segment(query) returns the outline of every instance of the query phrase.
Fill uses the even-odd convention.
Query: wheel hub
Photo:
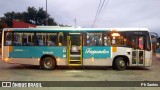
[[[125,66],[125,63],[122,59],[120,62],[120,66],[123,67]]]
[[[47,60],[44,64],[44,65],[46,68],[50,68],[52,65],[52,61],[51,60]]]

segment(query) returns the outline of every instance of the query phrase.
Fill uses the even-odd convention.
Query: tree
[[[7,24],[3,22],[3,21],[0,17],[0,32],[3,28],[7,28]]]
[[[38,11],[36,8],[32,7],[28,7],[27,10],[21,13],[22,12],[13,12],[15,11],[5,13],[4,16],[5,17],[2,17],[5,23],[10,27],[12,27],[13,23],[12,22],[13,20],[17,20],[32,24],[39,25],[46,25],[46,20],[48,21],[48,25],[57,25],[57,23],[53,20],[55,19],[49,16],[51,15],[47,14],[46,16],[46,11],[43,10],[43,8],[39,8]]]

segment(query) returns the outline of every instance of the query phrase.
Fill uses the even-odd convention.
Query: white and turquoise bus
[[[11,63],[28,64],[39,65],[43,69],[49,70],[54,69],[59,65],[68,66],[113,66],[114,69],[123,70],[128,66],[140,66],[144,67],[147,66],[151,66],[152,62],[152,58],[151,39],[147,28],[83,28],[61,27],[49,27],[45,27],[29,28],[6,28],[3,30],[2,41],[2,60],[7,63]]]

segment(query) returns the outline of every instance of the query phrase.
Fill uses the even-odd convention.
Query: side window
[[[58,44],[59,46],[63,46],[64,44],[64,33],[63,32],[59,32],[58,35]]]
[[[15,46],[19,46],[22,45],[22,39],[23,33],[15,32],[14,33],[13,45]]]
[[[35,44],[37,46],[42,46],[46,45],[46,33],[36,33],[36,37]]]
[[[129,39],[130,40],[128,41],[132,43],[129,43],[131,47],[134,49],[137,49],[138,47],[138,36],[133,36]]]
[[[87,33],[87,46],[102,46],[102,33]]]
[[[151,45],[149,36],[145,37],[146,36],[141,36],[135,35],[137,36],[132,36],[128,37],[127,45],[133,48],[133,49],[146,50],[150,50],[151,49]]]
[[[32,46],[34,45],[34,38],[33,40],[34,36],[34,33],[23,33],[22,41],[23,45]]]
[[[16,46],[30,46],[34,45],[34,39],[33,41],[34,35],[34,33],[26,33],[18,32],[14,32],[14,36],[13,45]]]
[[[140,50],[144,50],[144,38],[145,37],[141,36],[139,38],[139,48]]]
[[[5,32],[5,44],[4,42],[5,46],[11,46],[12,44],[12,34],[14,33],[10,32]]]
[[[111,37],[106,35],[104,37],[104,46],[110,46],[111,44]]]
[[[146,36],[146,50],[149,51],[151,50],[151,44],[150,37],[148,36]]]
[[[107,33],[109,34],[105,33],[103,38],[104,40],[104,45],[107,46],[111,46],[109,45],[114,46],[126,46],[127,44],[127,40],[125,36],[125,34],[124,36],[121,32],[121,34],[116,32],[117,33]]]
[[[46,35],[47,41],[47,46],[57,46],[58,41],[56,40],[58,40],[57,37],[57,33],[47,33],[47,37]]]
[[[138,45],[137,38],[138,37],[132,36],[127,35],[129,36],[127,36],[126,45],[128,47],[130,47],[134,49],[137,49],[137,43]]]

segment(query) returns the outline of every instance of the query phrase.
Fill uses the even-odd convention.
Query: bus
[[[50,70],[54,69],[58,66],[111,66],[117,70],[125,70],[129,66],[133,66],[146,67],[152,65],[152,57],[151,38],[149,32],[147,28],[85,28],[63,27],[40,26],[35,28],[4,28],[2,35],[2,58],[3,62],[10,63],[24,64],[39,65],[42,69],[46,70]]]

